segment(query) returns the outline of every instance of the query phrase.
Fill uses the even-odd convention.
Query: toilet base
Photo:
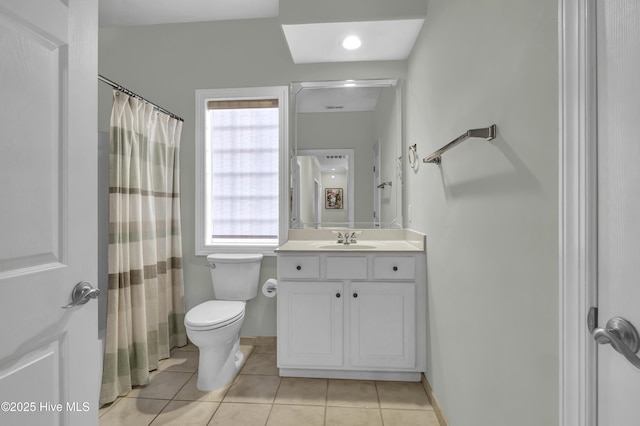
[[[197,380],[197,388],[202,391],[214,391],[222,388],[233,380],[242,366],[244,359],[244,355],[240,350],[240,339],[238,337],[222,367],[217,366],[210,362],[214,351],[209,352],[205,349],[200,350],[198,375]]]

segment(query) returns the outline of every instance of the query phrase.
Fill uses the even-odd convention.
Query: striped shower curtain
[[[182,263],[179,185],[179,147],[182,122],[154,110],[152,105],[115,90],[110,126],[109,242],[107,324],[100,404],[108,403],[131,390],[132,386],[149,383],[149,371],[157,368],[159,359],[169,358],[171,347],[186,345],[186,331],[184,325],[184,289]]]

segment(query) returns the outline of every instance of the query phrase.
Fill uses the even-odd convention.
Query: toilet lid
[[[212,300],[200,304],[188,311],[185,317],[185,325],[190,328],[209,329],[218,328],[227,325],[236,321],[244,316],[245,306],[245,301],[230,301]]]

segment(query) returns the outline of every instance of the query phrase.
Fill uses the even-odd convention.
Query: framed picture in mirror
[[[343,188],[326,188],[325,193],[325,209],[343,209]]]

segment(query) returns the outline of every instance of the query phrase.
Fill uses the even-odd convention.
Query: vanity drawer
[[[347,279],[367,279],[367,257],[363,256],[328,256],[326,260],[326,271],[327,279],[338,279],[342,280]]]
[[[374,279],[415,279],[415,258],[413,257],[377,256],[375,260],[373,269]]]
[[[319,278],[320,276],[320,272],[319,257],[315,256],[279,256],[277,263],[277,276],[284,279]]]

